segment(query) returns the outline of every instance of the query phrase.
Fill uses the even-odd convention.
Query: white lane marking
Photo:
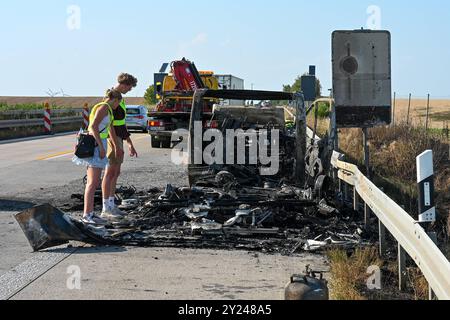
[[[48,252],[34,253],[33,257],[14,268],[10,271],[0,276],[0,300],[9,300],[49,271],[73,254],[73,253],[79,249],[75,248],[67,249],[60,249],[60,252]]]

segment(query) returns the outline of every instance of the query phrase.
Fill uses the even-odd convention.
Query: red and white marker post
[[[52,133],[52,127],[51,116],[51,112],[50,108],[49,103],[45,103],[44,108],[44,128],[45,134],[51,135]]]
[[[88,105],[89,104],[85,103],[83,109],[83,129],[87,130],[89,126],[89,118],[90,114]]]

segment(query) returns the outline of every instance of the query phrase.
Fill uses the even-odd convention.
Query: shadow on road
[[[37,204],[31,202],[25,201],[10,200],[0,199],[0,211],[11,212],[9,211],[13,212],[17,211],[19,212],[33,207]]]
[[[127,248],[123,247],[113,246],[98,246],[94,247],[72,247],[58,248],[41,251],[41,252],[52,253],[72,253],[72,251],[74,255],[89,254],[96,254],[113,253],[128,252]]]

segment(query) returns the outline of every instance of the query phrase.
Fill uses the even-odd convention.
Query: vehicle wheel
[[[151,140],[151,142],[152,148],[156,149],[161,148],[161,142],[154,137],[152,135]]]
[[[166,149],[170,149],[171,147],[171,140],[164,140],[160,143],[162,144],[162,148]]]

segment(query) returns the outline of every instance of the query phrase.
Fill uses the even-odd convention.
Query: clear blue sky
[[[49,88],[55,91],[61,89],[72,96],[100,95],[113,84],[117,74],[123,70],[138,76],[140,84],[132,96],[142,96],[146,87],[152,83],[154,72],[158,71],[161,64],[184,56],[196,62],[198,68],[213,70],[217,73],[233,74],[245,79],[248,89],[253,82],[256,89],[280,90],[283,84],[292,83],[296,76],[306,71],[309,64],[316,64],[325,92],[331,87],[331,34],[334,30],[366,27],[368,18],[367,9],[372,4],[381,8],[381,27],[392,32],[393,87],[401,96],[411,92],[417,95],[424,95],[429,92],[434,96],[450,97],[450,2],[442,0],[414,1],[316,0],[312,1],[218,0],[165,1],[139,0],[118,1],[114,0],[50,0],[30,1],[0,1],[0,69],[0,95],[44,95]],[[76,4],[81,10],[80,30],[71,30],[67,27],[67,7]]]

